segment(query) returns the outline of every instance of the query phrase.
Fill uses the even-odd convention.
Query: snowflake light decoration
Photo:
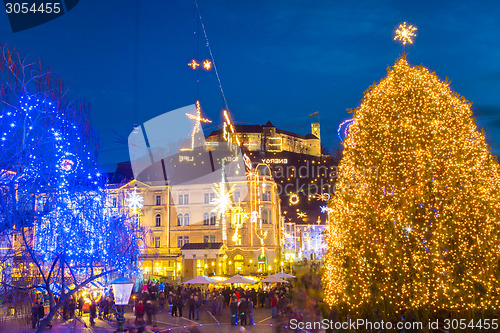
[[[306,218],[307,216],[307,214],[303,212],[298,212],[300,213],[297,213],[298,218]]]
[[[227,211],[232,207],[232,203],[231,199],[234,187],[230,188],[229,191],[226,187],[225,176],[225,167],[223,161],[222,168],[222,173],[221,180],[218,184],[214,184],[213,190],[216,197],[210,202],[216,206],[211,210],[217,214],[216,226],[219,226],[220,222],[222,225],[222,239],[224,243],[227,239],[227,227],[226,220],[225,216]]]
[[[212,66],[212,62],[210,60],[206,59],[203,63],[203,68],[208,71],[211,70]]]
[[[135,189],[133,191],[128,193],[127,204],[128,207],[132,213],[133,214],[137,214],[141,208],[142,209],[144,207],[143,203],[144,199],[141,195],[137,193],[137,188],[133,188]]]
[[[417,27],[410,25],[407,26],[407,22],[403,22],[405,23],[399,25],[398,29],[396,30],[394,40],[398,40],[401,41],[404,46],[408,43],[413,44],[413,40],[412,38],[417,36],[415,32],[417,29]]]

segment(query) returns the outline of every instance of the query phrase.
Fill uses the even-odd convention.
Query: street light
[[[118,332],[124,332],[124,323],[125,322],[124,313],[125,311],[123,306],[128,305],[134,283],[131,279],[124,277],[120,277],[115,279],[111,283],[112,287],[115,301],[115,305],[117,305],[117,312]]]

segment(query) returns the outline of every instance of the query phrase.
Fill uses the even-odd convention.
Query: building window
[[[177,217],[177,226],[183,226],[183,214],[178,214]]]
[[[189,236],[184,236],[184,245],[189,243]]]
[[[210,243],[215,243],[215,235],[210,235]]]
[[[161,216],[162,215],[158,214],[155,217],[155,227],[160,227],[161,225]]]
[[[269,215],[267,210],[263,210],[262,213],[262,223],[264,224],[268,224],[269,222]]]
[[[209,225],[209,215],[208,213],[204,213],[203,218],[203,225]]]
[[[154,239],[155,244],[155,248],[160,248],[160,237],[155,237],[155,241]]]
[[[210,198],[209,193],[204,193],[204,203],[206,204],[210,203]]]
[[[161,195],[156,195],[156,205],[159,206],[161,205]]]
[[[240,191],[235,191],[233,194],[233,201],[234,203],[238,203],[240,200]]]
[[[178,203],[179,205],[183,205],[184,203],[184,195],[182,194],[180,194],[178,198]]]
[[[262,195],[262,200],[265,201],[271,201],[271,192],[269,191],[264,191]]]
[[[117,206],[117,199],[115,196],[112,200],[112,205],[115,209]]]
[[[216,223],[216,215],[213,211],[210,215],[210,225],[215,225]]]
[[[188,194],[184,194],[184,203],[185,205],[189,204],[189,196]]]
[[[187,212],[184,216],[184,226],[189,226],[189,215]]]
[[[178,248],[181,248],[183,245],[183,238],[182,236],[178,236]]]
[[[203,240],[204,243],[208,243],[209,241],[209,236],[208,235],[204,235]]]
[[[215,198],[215,193],[210,193],[210,202],[213,202]]]

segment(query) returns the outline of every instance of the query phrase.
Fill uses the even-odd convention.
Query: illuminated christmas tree
[[[430,318],[443,312],[469,314],[498,309],[500,305],[500,188],[499,165],[490,152],[483,133],[477,127],[468,101],[450,89],[448,81],[443,81],[422,66],[411,67],[404,56],[399,58],[383,80],[366,91],[361,106],[352,111],[354,116],[344,143],[344,151],[335,195],[331,201],[329,248],[323,281],[326,291],[326,302],[341,313],[361,317],[381,317],[394,320],[411,312],[421,318]]]
[[[106,279],[113,274],[129,274],[136,269],[135,262],[140,252],[142,228],[136,221],[112,211],[104,185],[104,179],[98,171],[96,158],[92,144],[93,132],[89,127],[86,104],[80,101],[66,101],[62,82],[37,63],[23,59],[13,50],[5,46],[0,48],[3,55],[0,61],[0,243],[0,281],[4,291],[4,298],[8,293],[14,298],[36,288],[45,290],[49,297],[50,310],[38,329],[40,333],[67,300],[93,281]],[[140,201],[134,203],[136,208],[140,206]]]

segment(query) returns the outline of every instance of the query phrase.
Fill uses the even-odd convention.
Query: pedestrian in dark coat
[[[45,316],[44,311],[44,309],[43,302],[40,302],[38,309],[38,315],[39,322],[40,324],[40,320],[41,322]]]
[[[153,305],[151,301],[149,300],[148,300],[145,305],[145,311],[147,318],[147,325],[151,325],[152,323],[153,309]]]
[[[188,317],[191,321],[192,318],[194,321],[195,317],[195,301],[193,296],[192,294],[188,300],[188,304],[187,304],[189,309],[189,313]]]
[[[91,301],[91,303],[89,307],[89,317],[90,325],[93,326],[95,325],[95,319],[97,314],[97,310],[96,305],[94,301]]]
[[[240,324],[243,326],[247,325],[247,312],[248,308],[247,306],[247,302],[245,298],[242,298],[240,302],[239,301],[238,309],[240,320]]]
[[[173,316],[177,316],[178,303],[178,299],[177,295],[173,294],[171,297],[172,312],[171,315]]]
[[[184,302],[181,295],[179,295],[177,301],[178,299],[178,305],[177,303],[178,308],[179,316],[182,317],[182,311],[184,306]]]
[[[236,297],[234,297],[230,305],[231,321],[231,325],[237,325],[238,319],[238,306],[237,302]]]
[[[39,310],[38,308],[39,306],[37,302],[34,302],[32,308],[32,328],[34,329],[38,327],[39,315]]]

